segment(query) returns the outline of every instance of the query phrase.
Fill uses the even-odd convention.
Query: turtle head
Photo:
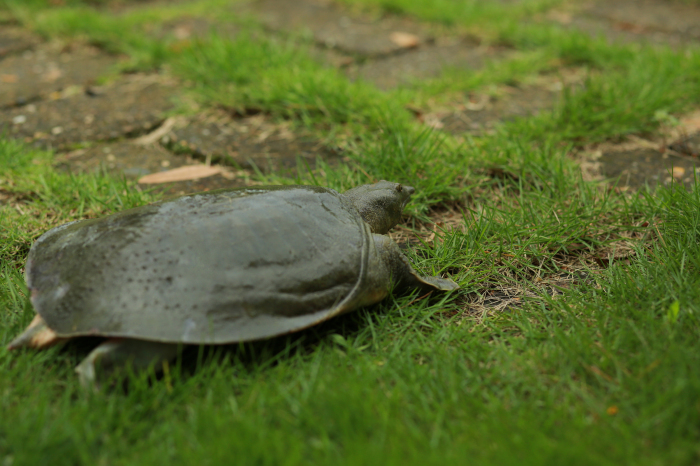
[[[399,222],[404,208],[415,191],[413,187],[383,180],[373,184],[360,186],[347,191],[342,195],[353,203],[364,220],[370,227],[373,233],[384,234]]]

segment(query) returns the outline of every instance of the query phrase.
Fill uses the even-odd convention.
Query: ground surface
[[[468,457],[485,464],[696,464],[700,458],[698,348],[700,203],[696,187],[700,156],[700,4],[695,0],[519,1],[289,0],[225,1],[0,0],[0,343],[6,344],[33,316],[21,274],[31,242],[49,228],[76,219],[99,216],[183,193],[270,183],[311,183],[343,189],[384,178],[415,185],[418,191],[404,221],[391,233],[424,273],[453,277],[463,288],[450,296],[401,296],[295,336],[222,350],[193,350],[157,376],[135,377],[95,394],[81,390],[71,372],[91,342],[43,352],[0,350],[0,466],[45,462],[73,464],[209,463],[290,464],[309,462],[346,464],[453,463]],[[180,174],[179,181],[153,184],[154,177]]]
[[[297,156],[313,157],[333,154],[333,149],[284,127],[277,128],[264,114],[252,120],[246,116],[209,111],[189,116],[172,131],[138,150],[140,155],[125,162],[119,154],[128,153],[117,146],[112,153],[108,145],[128,141],[158,129],[185,91],[170,75],[154,74],[119,75],[117,69],[126,57],[75,41],[49,42],[8,20],[0,32],[0,73],[3,85],[0,95],[3,129],[11,136],[41,147],[50,147],[68,155],[60,159],[64,166],[74,164],[76,170],[97,169],[102,161],[107,170],[117,170],[132,178],[185,163],[183,158],[171,158],[173,151],[205,158],[209,156],[248,168],[251,162],[266,170],[295,165]],[[237,14],[254,16],[272,35],[305,34],[315,43],[315,55],[329,66],[340,68],[351,79],[362,79],[384,90],[439,75],[444,70],[466,74],[483,67],[486,62],[502,60],[516,52],[512,48],[484,42],[473,36],[407,17],[356,12],[343,5],[319,1],[291,2],[284,0],[268,0],[230,7]],[[676,47],[700,40],[700,15],[696,6],[676,2],[650,1],[646,2],[618,1],[563,5],[534,17],[536,22],[552,21],[615,41],[666,44]],[[584,78],[584,72],[551,69],[533,81],[489,88],[487,93],[471,92],[467,102],[450,102],[427,115],[420,115],[428,125],[457,135],[487,132],[502,122],[554,109],[564,86],[573,86]],[[622,151],[612,147],[596,159],[600,168],[596,176],[614,178],[621,176],[621,183],[636,186],[666,182],[672,165],[683,167],[686,183],[692,176],[692,168],[697,152],[675,150],[669,158],[668,147],[683,145],[683,138],[700,137],[696,121],[685,134],[672,141],[659,142],[658,147],[635,147]],[[219,25],[214,19],[186,15],[157,28],[156,36],[173,35],[179,42],[205,36],[213,30],[222,31],[228,37],[235,37],[236,27]],[[72,150],[97,143],[101,144],[101,150],[76,153]],[[214,186],[238,185],[234,178],[225,182],[218,177],[209,181]],[[402,42],[391,35],[398,32],[410,36]],[[98,79],[107,77],[109,83],[97,84]]]

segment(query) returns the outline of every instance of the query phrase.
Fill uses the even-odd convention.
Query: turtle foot
[[[383,262],[388,272],[400,289],[416,289],[428,291],[438,290],[441,291],[452,291],[460,288],[458,284],[451,280],[432,276],[423,276],[417,273],[413,267],[411,261],[403,253],[396,244],[389,237],[382,235],[374,234],[373,237],[377,253]]]
[[[10,350],[21,348],[34,348],[39,349],[48,347],[65,340],[57,335],[54,331],[50,329],[40,315],[37,314],[27,328],[6,347]]]
[[[177,344],[128,339],[111,339],[104,342],[94,349],[75,369],[83,386],[97,388],[101,380],[129,368],[136,373],[151,369],[159,371],[163,363],[169,361],[177,356],[179,349]]]

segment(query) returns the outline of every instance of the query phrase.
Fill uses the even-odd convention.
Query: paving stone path
[[[264,171],[294,168],[299,158],[313,161],[317,157],[334,159],[334,151],[317,140],[263,114],[247,116],[234,115],[222,110],[205,110],[191,116],[173,117],[172,112],[183,93],[183,85],[167,74],[120,74],[117,70],[122,58],[77,42],[68,44],[47,42],[16,25],[0,23],[0,130],[31,145],[57,150],[56,165],[70,171],[110,170],[133,178],[205,160],[234,167],[221,174],[205,179],[175,183],[169,188],[173,193],[241,185],[248,182],[253,166]],[[504,47],[486,47],[477,40],[408,18],[389,15],[379,17],[360,14],[329,1],[260,0],[231,7],[257,18],[272,35],[308,34],[317,46],[315,55],[329,66],[341,69],[350,79],[367,81],[386,91],[422,79],[436,77],[447,68],[471,74],[490,60],[505,60],[515,52]],[[541,16],[538,21],[555,22],[593,34],[600,34],[612,41],[652,42],[677,47],[700,43],[700,7],[669,0],[592,1],[582,6],[561,7]],[[468,103],[416,116],[426,124],[455,135],[483,133],[512,118],[529,116],[553,108],[563,88],[580,78],[576,70],[563,70],[559,73],[519,87],[500,86],[496,93],[468,95]],[[700,147],[700,124],[684,126],[691,132],[669,141],[646,141],[646,145],[604,146],[592,160],[599,176],[623,176],[622,183],[631,186],[666,182],[672,178],[686,182],[691,178]],[[235,25],[214,24],[205,18],[187,17],[154,26],[153,35],[170,34],[183,40],[208,34],[212,28],[231,38],[238,32]]]

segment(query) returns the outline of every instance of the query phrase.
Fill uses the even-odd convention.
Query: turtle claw
[[[173,344],[131,339],[109,339],[98,346],[74,369],[84,387],[98,389],[100,381],[111,375],[122,373],[125,369],[130,368],[137,373],[153,368],[157,371],[162,363],[169,361],[177,356],[179,349],[177,344]]]
[[[87,388],[98,388],[95,365],[97,363],[106,355],[108,355],[118,349],[121,341],[112,339],[104,342],[96,348],[75,368],[75,372],[78,374],[81,385]]]
[[[75,371],[78,375],[80,383],[83,387],[88,388],[93,387],[97,389],[98,387],[96,380],[95,373],[94,362],[86,358],[77,367],[76,365]]]
[[[48,347],[65,340],[57,335],[54,331],[49,328],[41,316],[37,314],[27,328],[9,344],[7,348],[11,350],[19,348],[34,348],[39,349]]]

